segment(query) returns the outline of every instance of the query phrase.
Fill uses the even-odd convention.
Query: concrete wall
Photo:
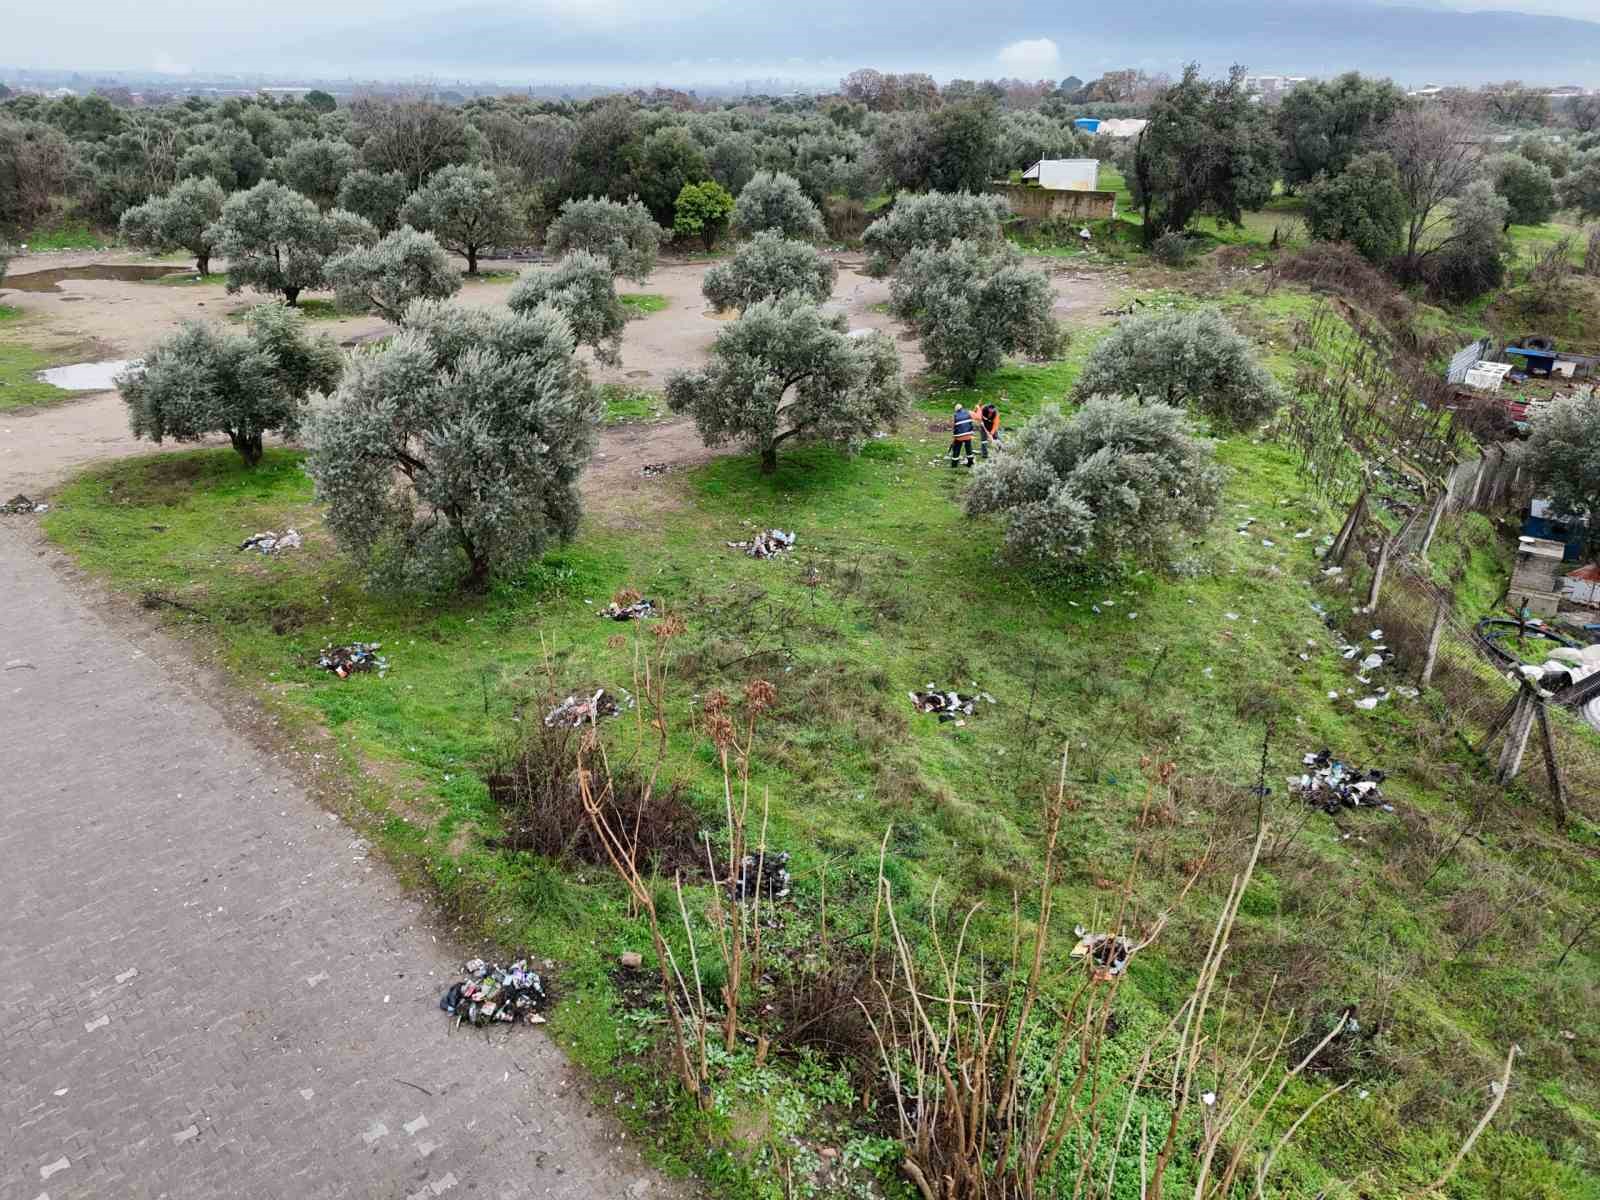
[[[1076,191],[1056,190],[1012,184],[995,184],[992,191],[1005,197],[1013,214],[1024,219],[1041,220],[1056,218],[1075,220],[1089,220],[1108,219],[1114,215],[1115,193],[1110,191]]]

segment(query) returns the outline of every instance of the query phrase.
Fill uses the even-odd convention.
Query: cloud
[[[1052,74],[1060,65],[1060,53],[1056,42],[1049,38],[1036,38],[1016,41],[1002,48],[996,57],[996,61],[1005,72],[1014,76],[1030,79]]]

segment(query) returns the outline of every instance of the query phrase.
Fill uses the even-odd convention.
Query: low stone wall
[[[991,190],[1005,197],[1013,214],[1024,219],[1041,221],[1051,219],[1086,220],[1111,219],[1115,212],[1115,193],[1110,191],[1087,191],[1061,190],[1013,184],[995,184]]]

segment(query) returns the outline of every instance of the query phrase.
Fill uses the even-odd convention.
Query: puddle
[[[113,390],[115,377],[131,366],[143,360],[108,360],[104,361],[73,364],[45,370],[37,374],[39,379],[64,390],[81,391],[104,391]]]
[[[43,293],[60,291],[58,284],[64,280],[104,280],[137,281],[160,278],[167,275],[193,273],[171,265],[92,264],[86,266],[59,268],[20,274],[8,274],[0,282],[0,287],[22,291]]]

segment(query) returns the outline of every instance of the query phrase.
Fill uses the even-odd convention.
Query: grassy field
[[[667,412],[664,399],[661,394],[650,390],[633,388],[618,384],[609,384],[602,387],[601,392],[605,407],[603,420],[606,425],[616,425],[654,421],[663,418]]]
[[[29,251],[38,252],[99,249],[116,246],[118,242],[115,234],[97,230],[80,221],[64,221],[57,224],[33,229],[16,239],[18,244],[26,246]]]
[[[1258,813],[1252,788],[1267,740],[1266,816],[1282,834],[1247,895],[1230,970],[1235,1008],[1264,1003],[1295,1039],[1355,1003],[1363,1025],[1325,1075],[1291,1086],[1277,1132],[1334,1081],[1353,1085],[1310,1117],[1279,1161],[1280,1196],[1388,1199],[1413,1195],[1435,1176],[1485,1105],[1487,1083],[1513,1040],[1523,1047],[1511,1099],[1444,1195],[1463,1200],[1600,1197],[1600,950],[1581,946],[1555,969],[1563,934],[1600,893],[1600,835],[1592,810],[1563,832],[1519,793],[1500,797],[1475,838],[1454,836],[1485,787],[1476,760],[1434,724],[1426,698],[1358,712],[1344,691],[1358,686],[1314,604],[1339,614],[1350,600],[1324,584],[1312,549],[1339,519],[1304,491],[1289,453],[1265,438],[1234,438],[1218,448],[1231,480],[1214,529],[1183,551],[1175,574],[1102,571],[1061,578],[1003,561],[997,525],[961,512],[962,475],[942,463],[950,403],[1004,394],[1007,426],[1068,395],[1092,334],[1063,363],[1000,370],[972,390],[930,387],[901,429],[850,458],[820,447],[789,451],[770,477],[739,454],[664,481],[645,521],[589,518],[578,538],[480,600],[414,601],[370,593],[330,545],[296,454],[276,450],[253,472],[226,451],[162,454],[93,471],[60,492],[46,531],[112,587],[181,601],[166,613],[297,730],[327,729],[330,749],[364,780],[362,819],[386,852],[505,942],[560,960],[562,1005],[551,1026],[602,1079],[630,1094],[630,1114],[668,1159],[693,1168],[724,1196],[783,1196],[786,1172],[807,1178],[822,1146],[840,1147],[854,1188],[893,1160],[881,1120],[852,1106],[851,1064],[776,1039],[766,1062],[747,1049],[719,1058],[710,1114],[685,1104],[656,1051],[660,1010],[613,968],[618,952],[649,947],[608,874],[500,848],[505,822],[482,778],[551,690],[632,686],[636,630],[595,616],[614,590],[632,586],[682,618],[688,631],[672,644],[668,771],[708,830],[720,828],[720,774],[697,724],[699,698],[765,677],[779,692],[755,751],[754,786],[771,797],[770,845],[794,852],[795,898],[774,916],[776,990],[818,944],[824,882],[833,936],[842,943],[870,919],[880,844],[905,913],[983,902],[970,936],[989,953],[1004,955],[1013,893],[1036,873],[1043,794],[1067,745],[1072,806],[1056,899],[1059,955],[1074,923],[1102,920],[1138,847],[1137,922],[1165,905],[1209,843],[1212,857],[1163,939],[1135,959],[1118,999],[1119,1053],[1132,1052],[1182,995]],[[1283,777],[1325,745],[1349,762],[1385,767],[1393,813],[1310,814],[1285,793]],[[1474,603],[1506,569],[1506,550],[1490,529],[1457,530],[1437,568]],[[1297,365],[1284,333],[1309,297],[1237,293],[1222,298],[1285,375]],[[387,678],[334,679],[310,665],[327,641],[381,640],[392,665]],[[961,727],[914,714],[905,693],[931,684],[995,697]],[[269,560],[232,550],[247,533],[288,524],[308,533],[303,552]],[[799,533],[791,556],[756,562],[725,545],[767,525]],[[1147,817],[1143,757],[1176,761],[1179,781]],[[708,893],[690,877],[695,912]],[[623,747],[628,721],[605,732]]]
[[[659,294],[647,293],[625,293],[619,293],[618,299],[628,311],[630,319],[634,319],[665,310],[669,305],[667,298]]]

